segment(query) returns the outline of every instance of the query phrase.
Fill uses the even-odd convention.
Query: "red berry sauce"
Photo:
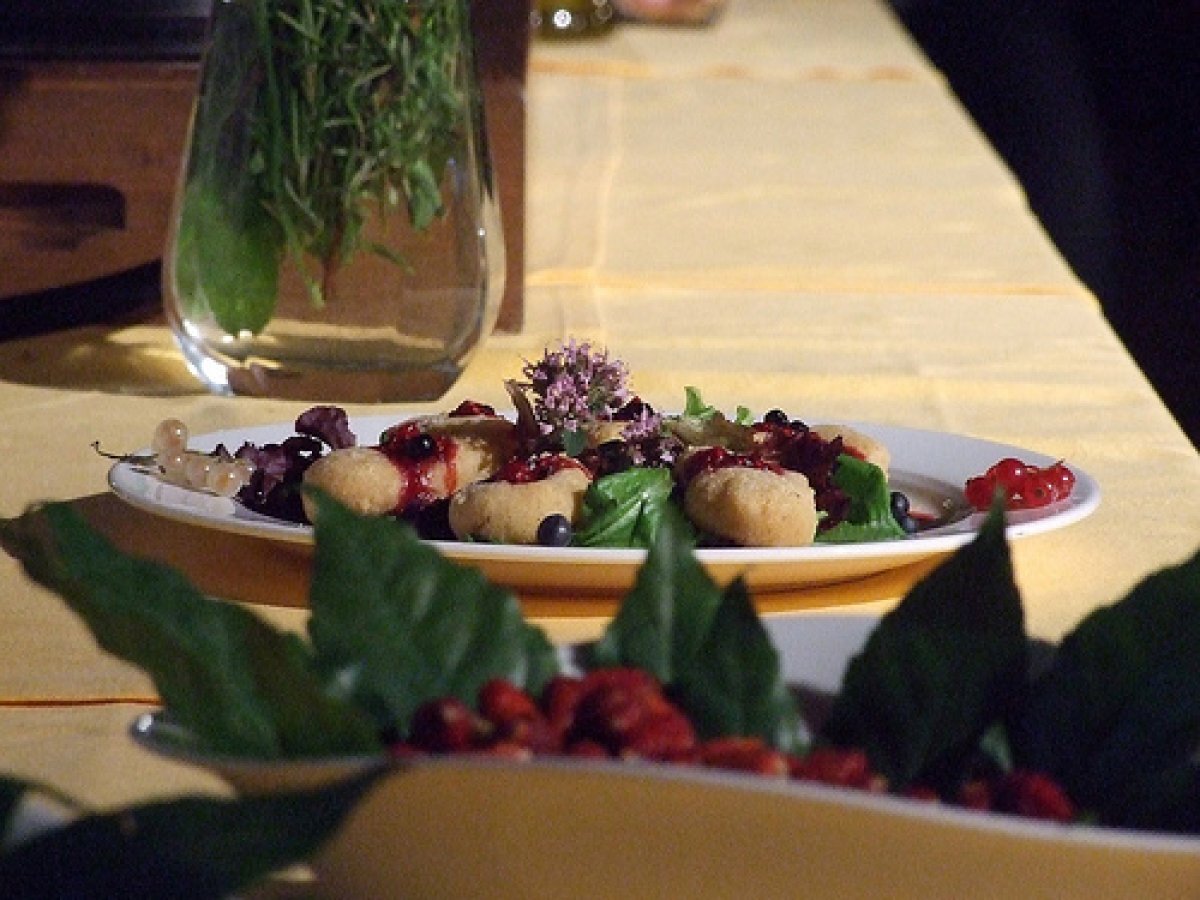
[[[761,453],[735,452],[722,447],[709,447],[694,453],[688,457],[682,468],[681,478],[685,486],[702,473],[727,468],[742,468],[759,469],[783,475],[784,467],[766,458]]]
[[[393,511],[397,515],[404,516],[424,508],[443,498],[443,484],[453,490],[455,483],[455,461],[457,446],[450,436],[425,432],[418,421],[410,421],[386,430],[378,448],[403,475],[403,486]]]
[[[493,480],[517,484],[525,484],[544,480],[564,469],[575,468],[586,473],[590,472],[581,462],[569,456],[559,453],[543,453],[525,457],[518,457],[509,461],[493,476]]]

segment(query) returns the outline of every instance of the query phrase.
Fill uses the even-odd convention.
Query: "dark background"
[[[1100,301],[1111,323],[1195,444],[1200,444],[1200,199],[1200,0],[892,0],[895,10],[1026,189],[1030,205],[1065,258]]]

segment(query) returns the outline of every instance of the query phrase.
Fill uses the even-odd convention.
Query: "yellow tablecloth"
[[[636,390],[655,406],[677,408],[689,383],[720,407],[783,408],[805,418],[875,421],[986,437],[1067,459],[1096,476],[1105,494],[1100,511],[1074,527],[1017,543],[1014,559],[1032,633],[1051,639],[1158,567],[1181,560],[1200,544],[1200,460],[1109,329],[1098,306],[1062,262],[1026,208],[1018,186],[884,7],[872,0],[736,0],[715,26],[688,30],[623,24],[607,40],[535,45],[530,75],[526,325],[520,334],[492,337],[450,395],[504,404],[501,380],[568,335],[596,341],[630,363]],[[267,544],[161,522],[125,507],[105,492],[107,461],[92,450],[127,451],[145,444],[159,419],[177,415],[198,432],[294,419],[297,404],[203,395],[187,373],[163,326],[152,324],[71,331],[0,344],[0,515],[14,515],[36,499],[71,499],[120,544],[174,562],[212,593],[245,601],[280,625],[303,626],[304,558]],[[154,696],[142,675],[99,653],[85,629],[50,595],[28,584],[12,559],[0,558],[0,771],[48,781],[100,805],[220,786],[195,771],[148,758],[124,737],[129,722]],[[895,602],[920,570],[790,598],[761,598],[771,615],[828,603],[876,614]],[[604,604],[530,601],[527,611],[562,639],[594,634],[606,611]]]

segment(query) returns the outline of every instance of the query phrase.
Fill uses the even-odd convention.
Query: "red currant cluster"
[[[965,499],[975,508],[982,511],[989,509],[997,492],[1003,490],[1007,509],[1014,510],[1040,508],[1069,497],[1075,485],[1075,474],[1061,461],[1042,468],[1015,458],[1007,457],[992,466],[982,475],[968,479],[964,489]]]

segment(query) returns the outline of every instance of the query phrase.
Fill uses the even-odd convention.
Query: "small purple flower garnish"
[[[541,361],[534,363],[526,362],[523,373],[534,396],[534,410],[545,435],[578,432],[592,422],[610,420],[629,398],[628,370],[621,360],[610,359],[606,350],[594,350],[589,342],[578,343],[572,338],[558,350],[547,350]]]

